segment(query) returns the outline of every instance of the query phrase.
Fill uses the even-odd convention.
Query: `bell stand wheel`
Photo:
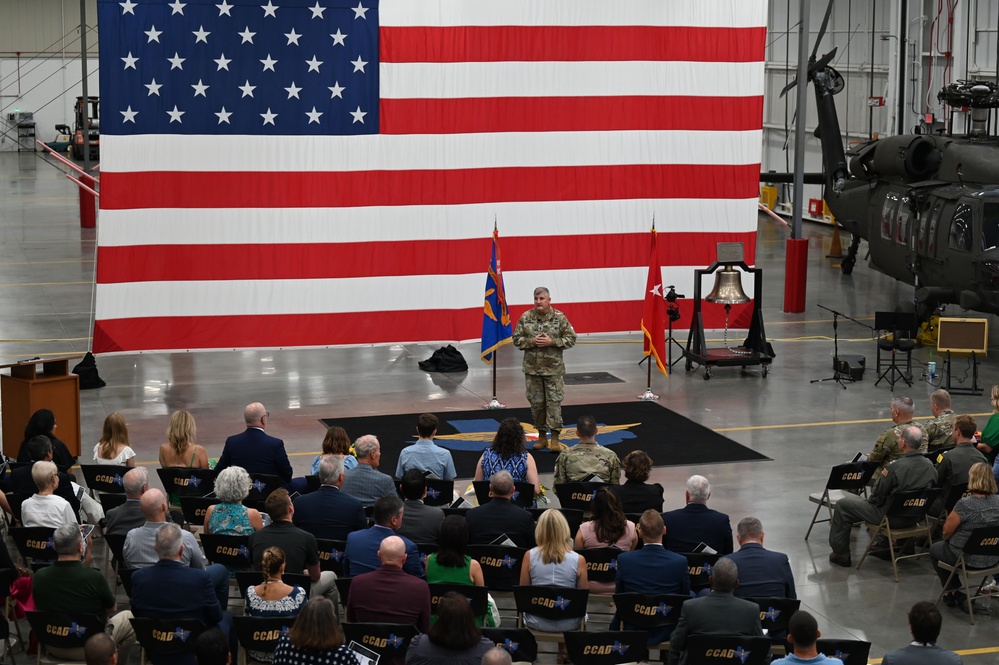
[[[767,364],[763,364],[761,367],[761,373],[763,378],[767,378],[769,370],[769,366]]]
[[[704,380],[709,380],[711,375],[710,369],[709,365],[704,368]]]

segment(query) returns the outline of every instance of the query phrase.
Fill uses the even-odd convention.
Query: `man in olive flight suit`
[[[918,451],[926,433],[916,425],[902,425],[897,442],[902,456],[874,475],[879,479],[868,499],[853,495],[846,495],[837,502],[830,525],[829,542],[832,549],[828,559],[834,564],[846,567],[851,567],[850,540],[852,525],[857,522],[879,523],[888,509],[893,495],[898,492],[925,489],[931,487],[937,478],[933,464]]]
[[[896,424],[887,429],[876,441],[873,449],[867,456],[868,461],[875,461],[881,465],[868,484],[874,485],[887,465],[903,456],[898,442],[901,429],[907,425],[914,425],[922,432],[919,452],[927,452],[928,438],[925,430],[921,424],[913,422],[914,402],[909,396],[897,396],[892,398],[890,405],[892,421]]]
[[[520,318],[513,333],[514,345],[525,352],[523,367],[526,379],[526,396],[531,405],[534,422],[539,436],[533,449],[540,450],[547,447],[553,452],[559,452],[567,448],[559,442],[562,425],[561,403],[564,396],[564,375],[563,350],[573,347],[576,342],[576,333],[564,314],[551,307],[550,291],[544,287],[537,287],[534,292],[534,308],[525,312]],[[547,433],[549,428],[551,432],[550,444]]]
[[[603,482],[616,485],[620,484],[620,460],[614,451],[598,444],[595,439],[598,430],[595,419],[589,415],[584,415],[578,419],[576,431],[579,441],[576,445],[561,453],[555,463],[554,476],[554,484],[580,481],[591,475]]]

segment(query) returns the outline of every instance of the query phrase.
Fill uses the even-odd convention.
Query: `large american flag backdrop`
[[[665,283],[692,297],[694,270],[714,262],[717,241],[744,241],[748,263],[753,263],[761,147],[766,2],[760,0],[258,0],[99,0],[102,165],[94,345],[95,352],[312,346],[477,339],[481,333],[483,290],[494,220],[498,221],[506,287],[514,319],[531,304],[533,287],[544,284],[580,333],[639,330],[648,268],[649,228],[655,219]],[[720,327],[724,312],[705,311],[706,325]]]

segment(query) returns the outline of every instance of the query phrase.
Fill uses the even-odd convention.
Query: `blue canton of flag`
[[[512,342],[512,326],[506,300],[498,244],[498,231],[494,228],[492,244],[492,254],[486,281],[484,303],[484,314],[481,345],[481,358],[486,363],[490,365],[494,358],[494,352],[501,346]]]
[[[100,52],[102,75],[102,133],[122,135],[142,134],[235,135],[350,135],[379,133],[378,0],[277,0],[231,3],[227,0],[154,0],[99,0]]]

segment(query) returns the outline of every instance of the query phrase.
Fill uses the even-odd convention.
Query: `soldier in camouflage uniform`
[[[537,451],[547,447],[553,452],[559,452],[567,448],[558,441],[562,426],[561,402],[564,396],[564,375],[563,350],[573,347],[576,342],[576,333],[563,313],[552,308],[549,290],[543,286],[534,290],[534,308],[525,312],[520,318],[513,333],[514,345],[525,352],[523,367],[526,379],[526,396],[531,405],[534,423],[540,437],[534,447]],[[551,428],[551,443],[547,436],[547,430]]]
[[[953,433],[954,423],[957,416],[951,408],[951,396],[945,389],[938,389],[930,395],[930,405],[934,418],[928,421],[924,425],[928,438],[928,450],[933,451],[954,444],[955,440]]]
[[[913,400],[907,396],[898,396],[891,399],[891,417],[895,425],[887,429],[876,441],[873,450],[867,455],[868,461],[880,462],[879,468],[872,478],[869,484],[873,486],[887,465],[899,458],[903,455],[898,443],[899,435],[903,425],[914,425],[922,431],[922,442],[919,452],[927,452],[928,440],[927,434],[922,425],[912,421],[914,406]]]
[[[607,483],[618,485],[621,467],[619,459],[615,452],[598,444],[594,439],[598,431],[594,417],[585,414],[578,421],[576,431],[579,441],[577,445],[561,453],[555,463],[554,476],[554,484],[581,481],[588,476],[592,475]]]

